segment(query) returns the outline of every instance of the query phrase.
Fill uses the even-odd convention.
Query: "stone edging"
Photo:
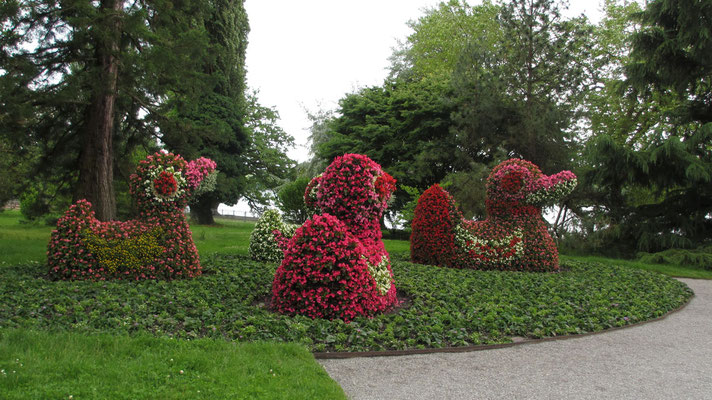
[[[682,305],[676,309],[672,310],[661,316],[653,319],[638,322],[633,324],[605,329],[600,331],[577,334],[531,339],[513,337],[513,343],[451,347],[424,349],[393,350],[387,351],[340,352],[314,352],[313,354],[316,359],[343,359],[361,357],[385,357],[423,354],[446,353],[457,353],[478,351],[511,347],[521,345],[533,344],[551,341],[572,339],[595,335],[628,328],[635,327],[662,320],[673,314],[678,312],[685,308],[695,296],[694,294]]]

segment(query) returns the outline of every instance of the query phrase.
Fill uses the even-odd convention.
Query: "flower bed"
[[[538,338],[598,331],[656,318],[683,305],[693,293],[681,282],[659,274],[628,268],[586,262],[566,261],[560,274],[543,274],[439,268],[398,261],[392,263],[393,272],[398,276],[399,291],[408,297],[410,305],[395,312],[375,314],[372,318],[356,317],[348,324],[340,319],[330,320],[299,315],[289,316],[272,312],[263,301],[270,296],[276,264],[251,261],[247,256],[226,256],[209,257],[202,262],[205,273],[197,279],[166,281],[69,281],[49,282],[44,267],[38,263],[0,267],[0,329],[19,327],[42,330],[87,332],[109,332],[117,334],[151,334],[180,338],[212,337],[221,340],[298,342],[315,351],[361,351],[433,348],[510,342],[512,337]]]

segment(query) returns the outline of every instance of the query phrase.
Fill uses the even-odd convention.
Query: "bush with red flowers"
[[[312,180],[305,193],[305,201],[320,212],[307,221],[286,244],[284,260],[276,272],[273,287],[273,307],[281,313],[306,315],[314,318],[341,318],[347,322],[358,316],[369,316],[396,304],[396,289],[390,264],[390,259],[383,245],[379,222],[395,187],[395,180],[376,163],[364,155],[346,154],[335,159],[321,176]]]
[[[178,155],[159,152],[140,162],[136,172],[130,178],[130,190],[135,199],[139,213],[139,219],[123,222],[117,221],[101,222],[96,219],[88,201],[79,199],[58,221],[57,229],[52,232],[47,253],[50,278],[55,279],[127,279],[131,280],[189,278],[201,274],[199,259],[185,216],[184,211],[191,194],[203,189],[203,182],[214,181],[215,163],[207,159],[201,159],[188,163]],[[193,171],[192,175],[184,176],[185,171]]]
[[[423,194],[416,209],[411,240],[411,254],[414,262],[461,268],[538,271],[558,271],[558,252],[542,218],[541,207],[567,195],[576,187],[576,176],[568,170],[550,176],[544,175],[536,165],[524,160],[511,159],[501,163],[493,169],[488,178],[486,205],[488,217],[483,221],[464,220],[456,209],[452,197],[436,184]]]
[[[418,200],[411,225],[412,229],[410,241],[411,258],[414,263],[438,265],[453,265],[455,258],[454,228],[461,223],[462,215],[456,206],[454,198],[446,191],[437,184],[424,191]]]

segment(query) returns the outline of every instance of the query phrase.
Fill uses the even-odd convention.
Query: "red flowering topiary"
[[[162,152],[155,154],[140,162],[135,175],[130,176],[130,190],[135,199],[139,213],[139,219],[122,222],[116,221],[102,222],[97,220],[88,201],[80,200],[69,208],[63,217],[58,220],[57,229],[52,233],[48,248],[49,275],[55,279],[91,279],[95,280],[114,279],[168,279],[198,276],[201,272],[198,255],[185,216],[184,211],[191,194],[200,189],[202,179],[215,174],[215,163],[203,158],[198,169],[177,155]],[[201,170],[187,180],[182,171]]]
[[[335,159],[321,176],[314,179],[306,189],[305,201],[320,212],[306,222],[285,245],[285,258],[276,273],[273,285],[273,305],[276,310],[288,314],[299,314],[317,318],[342,318],[347,322],[360,315],[370,316],[397,303],[396,292],[388,254],[381,239],[380,218],[395,187],[395,180],[381,169],[379,165],[364,155],[348,154]]]
[[[454,239],[454,228],[462,221],[462,216],[455,204],[454,198],[437,184],[435,184],[425,191],[420,197],[414,211],[414,217],[411,225],[412,229],[410,244],[411,258],[414,263],[438,265],[453,265],[456,257]]]
[[[479,222],[464,220],[454,206],[451,196],[436,184],[422,195],[415,214],[411,239],[412,260],[416,262],[463,268],[538,271],[558,271],[558,253],[541,214],[541,207],[563,197],[572,191],[576,184],[576,176],[568,170],[549,176],[544,175],[536,165],[524,160],[511,159],[501,163],[493,169],[488,178],[486,206],[488,218]]]

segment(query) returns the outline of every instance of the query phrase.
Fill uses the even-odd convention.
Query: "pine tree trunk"
[[[96,59],[98,71],[98,79],[88,107],[83,129],[83,147],[80,155],[79,178],[78,187],[75,193],[75,200],[85,198],[91,202],[99,220],[106,221],[116,218],[116,204],[113,186],[113,137],[115,113],[115,102],[117,94],[117,83],[119,63],[118,57],[121,28],[120,14],[123,7],[123,0],[102,0],[100,7],[105,17],[99,24],[107,35],[97,36]]]

